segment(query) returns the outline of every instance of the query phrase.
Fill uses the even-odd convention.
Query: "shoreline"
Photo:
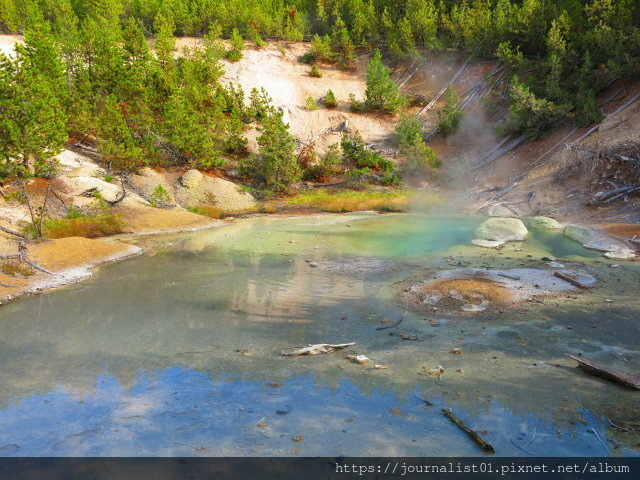
[[[193,227],[180,227],[128,233],[93,239],[81,237],[67,237],[59,239],[51,239],[38,244],[32,245],[28,255],[37,259],[38,263],[53,271],[53,275],[42,272],[36,273],[32,276],[19,278],[3,275],[13,284],[9,287],[0,286],[0,306],[4,305],[26,296],[35,295],[80,282],[92,276],[95,268],[100,266],[117,262],[143,254],[146,248],[129,243],[124,240],[157,235],[168,235],[193,232],[206,229],[222,227],[230,223],[217,220],[204,225]],[[61,268],[51,268],[50,263],[62,263],[56,259],[59,244],[64,248],[67,243],[73,244],[67,248],[71,248],[79,243],[85,250],[85,255],[75,259],[71,257],[62,262],[65,266]]]
[[[188,233],[231,225],[236,218],[310,218],[331,215],[371,215],[377,213],[390,213],[367,210],[365,211],[340,213],[322,212],[291,212],[275,214],[259,213],[241,217],[231,217],[224,220],[218,219],[193,227],[176,226],[175,228],[165,228],[124,233],[111,236],[92,239],[81,237],[68,237],[57,239],[50,239],[38,244],[33,244],[28,255],[45,267],[53,271],[53,275],[39,272],[30,277],[12,277],[2,275],[18,285],[0,286],[0,306],[29,295],[35,295],[69,285],[78,283],[92,276],[95,268],[103,265],[117,262],[140,255],[146,251],[145,247],[126,242],[147,237]],[[75,249],[72,254],[65,257],[60,250],[66,249]],[[614,224],[618,227],[622,225],[635,228],[635,224]],[[79,255],[75,248],[79,245],[82,251]],[[63,257],[62,262],[59,257]]]

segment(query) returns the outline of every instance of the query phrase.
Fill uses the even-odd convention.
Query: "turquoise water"
[[[510,245],[500,252],[468,246],[479,220],[471,217],[432,217],[416,215],[331,215],[288,219],[246,218],[220,229],[140,240],[149,248],[145,255],[101,268],[86,282],[5,305],[0,312],[0,455],[11,456],[255,456],[480,455],[478,448],[439,412],[447,406],[492,443],[500,456],[638,455],[637,436],[616,431],[607,420],[626,425],[640,417],[636,394],[579,372],[563,353],[581,354],[618,368],[636,372],[640,361],[639,342],[638,268],[632,263],[614,270],[609,262],[554,233],[533,232],[530,241]],[[400,283],[446,266],[445,257],[469,266],[545,265],[542,256],[584,262],[598,277],[600,286],[587,293],[526,306],[521,310],[474,318],[408,313],[397,329],[377,330],[402,318],[406,309],[394,303]],[[281,350],[311,343],[358,342],[347,351],[312,357],[283,358]],[[344,360],[346,354],[364,354],[390,369],[376,370]],[[442,378],[419,375],[424,368],[445,367]],[[461,347],[461,356],[450,352]]]

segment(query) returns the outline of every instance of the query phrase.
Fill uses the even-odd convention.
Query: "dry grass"
[[[68,219],[54,219],[45,221],[43,227],[43,232],[46,237],[51,238],[82,237],[89,238],[94,238],[123,233],[125,224],[118,216],[110,214],[95,217],[83,217]]]
[[[189,206],[187,210],[192,213],[211,218],[218,219],[225,217],[225,212],[222,210],[213,206],[205,205],[201,205],[203,206],[190,207]]]
[[[3,274],[14,277],[17,276],[27,277],[28,276],[33,276],[35,273],[32,268],[27,266],[20,263],[8,262],[2,264],[0,270]]]
[[[323,211],[334,212],[350,212],[357,211],[374,210],[394,212],[400,212],[408,210],[408,197],[406,192],[402,191],[343,191],[311,190],[300,194],[288,200],[287,204],[311,208],[315,208]]]

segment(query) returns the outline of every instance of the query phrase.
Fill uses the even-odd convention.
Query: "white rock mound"
[[[175,196],[178,203],[184,207],[208,205],[213,206],[227,213],[241,213],[253,209],[256,205],[256,201],[251,194],[244,191],[234,183],[220,178],[216,178],[205,175],[195,169],[191,169],[181,176],[176,185]]]
[[[521,220],[514,218],[502,218],[496,217],[485,220],[476,230],[475,233],[476,239],[471,243],[488,248],[495,248],[500,246],[509,241],[524,241],[528,235],[528,231],[524,224]]]
[[[607,234],[592,228],[582,227],[574,225],[567,225],[564,230],[564,235],[571,239],[580,243],[586,248],[606,252],[604,256],[615,259],[627,259],[635,257],[635,251],[624,242]]]

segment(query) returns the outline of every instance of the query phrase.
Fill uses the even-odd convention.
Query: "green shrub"
[[[406,157],[404,169],[405,173],[411,176],[431,176],[436,173],[439,163],[435,152],[420,140],[407,148],[405,150]]]
[[[317,64],[314,63],[309,73],[309,76],[317,78],[321,78],[323,75],[321,71],[319,69],[317,65]]]
[[[338,104],[335,95],[332,91],[333,90],[328,90],[325,96],[324,101],[325,107],[329,109],[336,108]]]
[[[347,133],[343,134],[341,144],[343,152],[343,159],[347,165],[351,165],[357,169],[366,168],[389,172],[394,170],[396,165],[393,161],[388,160],[377,154],[366,149],[363,141],[358,131],[356,131],[351,138]]]
[[[389,73],[382,63],[380,51],[376,50],[373,56],[370,60],[367,66],[367,85],[365,95],[365,105],[368,110],[377,111],[382,111],[386,113],[395,113],[406,106],[407,102],[399,93],[398,88],[390,78]]]
[[[313,54],[314,53],[308,52],[304,54],[299,58],[299,60],[300,62],[306,64],[311,64],[315,59],[315,58]]]
[[[71,205],[68,209],[65,218],[70,219],[79,218],[84,216],[83,212],[79,209],[73,205]]]
[[[351,93],[349,95],[349,110],[354,113],[363,113],[365,110],[365,104],[362,102],[357,101],[355,95]]]
[[[105,182],[109,182],[109,183],[113,181],[114,179],[114,177],[110,175],[106,175],[105,177],[104,175],[104,180]]]
[[[439,121],[438,126],[441,132],[446,135],[454,133],[457,129],[464,112],[458,107],[459,97],[453,88],[448,88],[445,104],[442,110],[438,112],[438,117]]]
[[[402,115],[396,127],[395,131],[396,143],[401,151],[422,140],[423,134],[423,123],[417,115]]]
[[[164,208],[170,204],[171,200],[169,193],[163,185],[158,184],[154,189],[150,197],[149,202],[151,206],[159,208]]]
[[[402,183],[402,178],[398,173],[394,172],[388,172],[383,174],[379,181],[381,185],[393,187],[400,186]]]
[[[303,173],[303,179],[307,181],[321,182],[325,182],[338,173],[337,166],[340,160],[338,144],[331,144],[328,148],[325,154],[321,156],[319,162],[316,164],[308,166]]]
[[[309,111],[313,111],[318,109],[318,106],[316,101],[312,96],[308,96],[305,102],[305,109]]]

